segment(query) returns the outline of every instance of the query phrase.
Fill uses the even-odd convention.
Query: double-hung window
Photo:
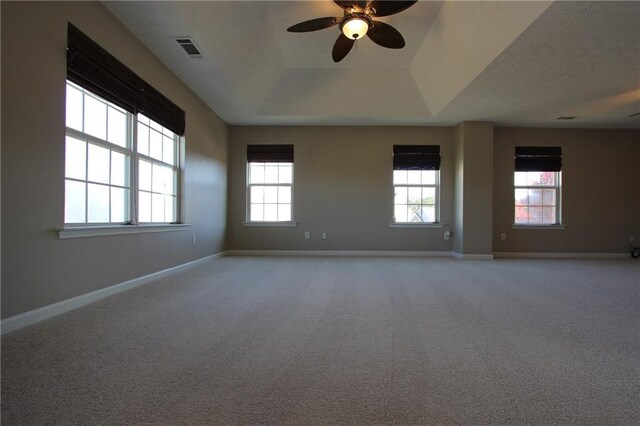
[[[439,222],[440,147],[431,145],[394,145],[393,150],[394,221],[394,223],[435,223]]]
[[[292,222],[293,162],[293,145],[247,145],[247,222]]]
[[[69,23],[67,61],[65,167],[65,225],[88,224],[94,225],[109,224],[174,223],[179,221],[179,189],[180,145],[185,123],[184,112],[76,28]]]
[[[516,147],[514,181],[514,223],[522,225],[559,225],[561,221],[561,174],[562,160],[560,147]]]

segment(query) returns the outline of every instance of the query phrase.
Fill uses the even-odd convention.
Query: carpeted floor
[[[640,424],[640,263],[636,261],[518,260],[472,261],[421,258],[340,258],[226,257],[2,337],[2,424],[29,424],[337,424]]]

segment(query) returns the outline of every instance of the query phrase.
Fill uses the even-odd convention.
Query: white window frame
[[[514,171],[513,178],[513,190],[512,194],[513,200],[512,212],[513,216],[513,226],[525,228],[529,227],[542,228],[563,228],[562,221],[562,171],[550,172],[555,174],[554,179],[555,185],[551,186],[547,185],[516,185],[515,175],[519,171]],[[555,190],[556,212],[555,222],[550,224],[540,223],[525,223],[516,221],[516,196],[515,194],[517,189],[536,189]],[[537,173],[543,173],[546,171],[528,171],[519,173],[526,173],[530,172]],[[536,207],[544,207],[544,203],[539,206],[533,206]],[[531,207],[528,203],[526,207]]]
[[[245,220],[242,224],[246,226],[258,225],[289,226],[298,224],[294,220],[294,185],[295,167],[294,162],[284,162],[272,163],[277,165],[286,164],[291,164],[291,183],[280,183],[276,184],[270,183],[251,183],[251,167],[252,162],[246,161],[246,203]],[[289,187],[291,195],[290,209],[291,209],[289,221],[261,221],[251,220],[251,188],[255,186],[266,187]],[[252,163],[269,164],[268,162],[261,162],[257,161]],[[278,206],[281,203],[277,203]]]
[[[394,197],[393,198],[392,205],[393,209],[392,214],[393,222],[389,225],[397,227],[442,227],[440,220],[440,192],[441,174],[439,169],[437,170],[430,170],[435,172],[435,184],[396,184],[394,174],[392,174],[392,185]],[[407,188],[407,193],[410,188],[435,188],[434,212],[435,212],[434,222],[413,222],[397,221],[395,214],[395,209],[396,205],[395,200],[395,193],[397,187],[402,187]]]
[[[129,219],[124,222],[64,222],[64,226],[58,229],[60,238],[72,238],[79,237],[154,232],[183,230],[190,225],[182,223],[184,151],[184,138],[172,132],[174,145],[174,164],[172,165],[139,153],[137,141],[138,116],[122,109],[116,105],[77,84],[66,79],[65,88],[69,85],[98,100],[126,114],[127,147],[123,147],[81,131],[66,126],[65,117],[65,135],[71,137],[86,141],[87,147],[85,155],[89,152],[88,145],[92,144],[121,153],[128,157],[128,162],[126,170],[126,182],[129,187],[122,187],[129,190],[129,196],[127,213]],[[146,161],[164,166],[172,167],[175,172],[175,180],[174,185],[176,196],[173,222],[138,222],[139,183],[138,164],[141,159]],[[65,172],[64,181],[76,181],[88,184],[88,158],[85,162],[87,169],[84,180],[67,177]],[[88,220],[88,198],[85,194],[85,220]],[[110,187],[121,187],[120,185],[100,184]],[[63,206],[66,210],[66,197]],[[84,119],[84,103],[83,105],[83,121]],[[111,201],[108,208],[111,209]],[[65,165],[67,160],[65,155]]]

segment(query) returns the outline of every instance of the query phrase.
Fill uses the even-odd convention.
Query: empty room
[[[1,1],[1,420],[4,425],[77,424],[253,424],[542,425],[559,424],[640,425],[640,11],[640,1],[315,1]]]

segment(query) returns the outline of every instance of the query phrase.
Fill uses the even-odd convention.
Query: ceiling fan
[[[366,35],[377,44],[386,48],[399,49],[405,47],[405,42],[401,34],[393,26],[372,19],[392,15],[404,11],[418,1],[386,1],[374,0],[367,5],[367,1],[342,1],[334,0],[334,2],[344,10],[343,18],[333,17],[323,17],[302,22],[287,28],[288,32],[307,32],[320,30],[338,25],[341,32],[333,47],[332,54],[334,62],[340,62],[351,50],[356,40]]]

